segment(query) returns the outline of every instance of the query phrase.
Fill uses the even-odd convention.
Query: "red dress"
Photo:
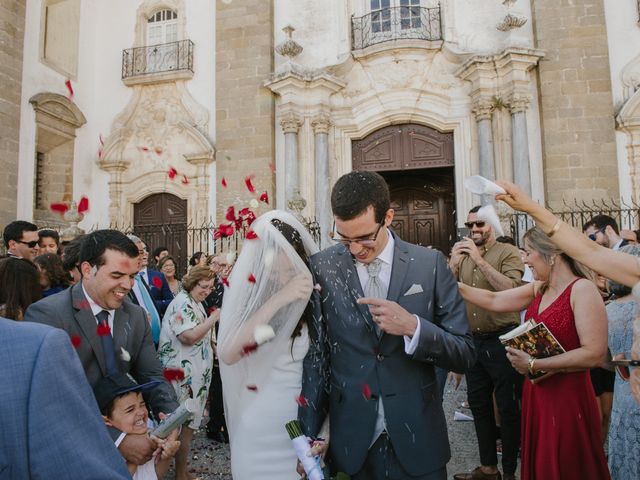
[[[522,398],[522,437],[521,441],[522,455],[521,480],[606,480],[610,478],[601,438],[600,416],[588,370],[571,373],[557,373],[534,384],[525,379]],[[570,302],[573,281],[555,301],[542,312],[538,313],[541,295],[537,296],[527,309],[526,320],[532,318],[537,322],[544,322],[566,351],[578,348],[580,343]]]

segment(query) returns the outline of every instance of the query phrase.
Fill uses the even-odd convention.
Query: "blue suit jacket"
[[[0,404],[0,479],[78,479],[82,478],[101,479],[130,479],[124,460],[109,437],[93,394],[77,356],[66,333],[57,329],[29,322],[18,322],[0,318],[0,383],[4,387]]]
[[[163,316],[169,304],[170,304],[174,297],[164,274],[156,270],[147,268],[148,281],[147,282],[150,292],[152,298],[160,315]],[[161,284],[160,288],[155,284]],[[156,278],[160,280],[153,280]]]

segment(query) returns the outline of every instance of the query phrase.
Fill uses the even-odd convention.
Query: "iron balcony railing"
[[[352,17],[352,50],[358,50],[363,49],[369,46],[394,40],[411,39],[434,41],[442,39],[441,16],[440,6],[430,8],[411,6],[390,7],[374,11],[362,17]]]
[[[122,65],[122,78],[124,79],[132,77],[157,73],[180,71],[189,71],[193,73],[193,56],[194,44],[190,39],[173,42],[143,47],[132,48],[123,50]]]

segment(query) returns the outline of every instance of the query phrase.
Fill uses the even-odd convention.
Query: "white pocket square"
[[[413,284],[404,294],[403,296],[406,296],[421,293],[423,292],[423,287],[419,284]]]

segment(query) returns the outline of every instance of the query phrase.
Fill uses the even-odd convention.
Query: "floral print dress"
[[[189,425],[192,429],[197,430],[201,423],[211,381],[213,353],[211,332],[193,345],[185,345],[177,338],[180,334],[197,326],[204,322],[207,316],[203,306],[198,302],[194,301],[188,293],[182,290],[169,305],[163,319],[158,351],[160,361],[164,368],[178,368],[184,370],[184,379],[172,382],[180,403],[190,398],[195,400],[198,404],[198,409]]]

